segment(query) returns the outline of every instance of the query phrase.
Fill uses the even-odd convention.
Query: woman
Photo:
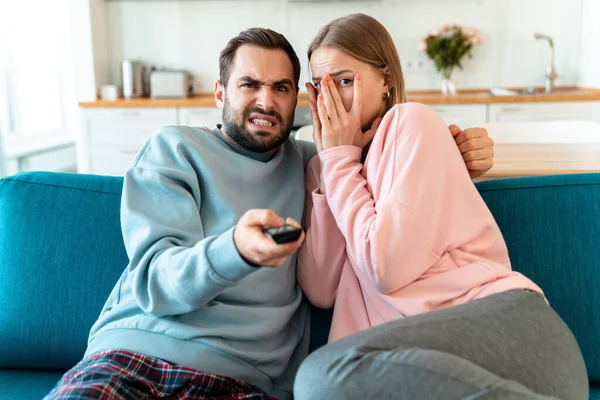
[[[379,22],[363,14],[355,14],[333,21],[322,29],[309,48],[308,56],[315,86],[308,84],[316,144],[320,155],[309,163],[307,175],[306,240],[299,254],[298,280],[312,303],[323,308],[335,307],[328,345],[310,355],[299,371],[295,385],[295,398],[361,399],[510,398],[541,398],[551,396],[566,399],[587,399],[588,381],[583,359],[572,333],[548,304],[540,288],[520,273],[511,270],[507,248],[496,222],[474,186],[460,154],[442,119],[423,104],[406,103],[400,62],[391,36]]]

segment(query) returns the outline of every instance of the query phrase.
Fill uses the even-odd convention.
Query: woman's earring
[[[389,100],[390,96],[390,92],[389,91],[385,91],[387,92],[382,95],[382,96],[385,101]]]

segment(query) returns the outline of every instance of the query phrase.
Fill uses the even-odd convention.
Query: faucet
[[[555,88],[555,81],[558,76],[555,69],[554,60],[554,44],[553,40],[550,36],[539,33],[534,33],[534,38],[537,39],[547,40],[550,46],[550,50],[549,65],[546,70],[546,76],[545,74],[546,80],[545,89],[546,93],[554,92]]]

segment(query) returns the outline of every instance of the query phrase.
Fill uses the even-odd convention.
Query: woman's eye
[[[342,86],[347,86],[351,84],[352,82],[352,80],[347,78],[344,78],[339,80],[339,85]]]
[[[319,82],[317,82],[313,84],[316,89],[320,89],[321,87],[321,83]]]

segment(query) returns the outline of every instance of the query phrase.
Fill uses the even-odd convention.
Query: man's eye
[[[276,89],[276,91],[281,92],[287,92],[288,90],[289,89],[285,86],[277,86]]]
[[[243,83],[241,86],[245,88],[256,88],[256,85],[249,83]]]

